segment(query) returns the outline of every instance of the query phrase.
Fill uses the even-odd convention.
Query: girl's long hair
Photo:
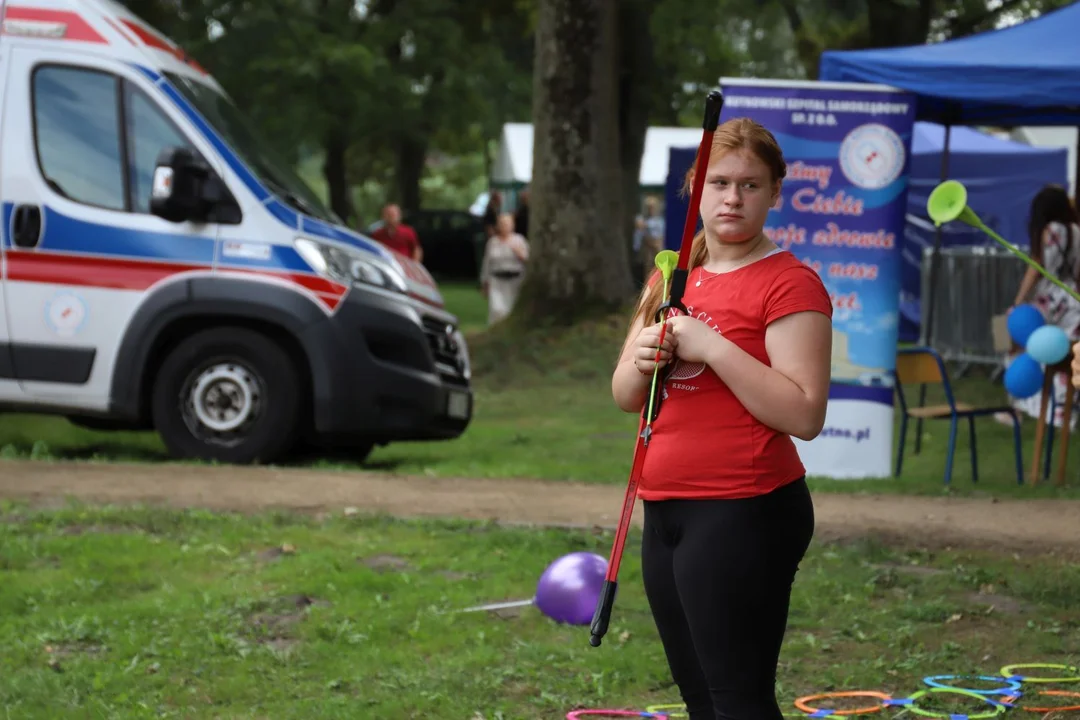
[[[710,154],[710,161],[731,150],[747,149],[754,153],[771,171],[771,182],[775,183],[786,176],[786,163],[778,143],[772,133],[763,126],[749,118],[741,117],[729,120],[719,126],[714,133]],[[645,326],[653,324],[662,299],[663,287],[658,271],[653,271],[640,296],[638,306],[630,321],[631,326],[639,317],[643,317]],[[708,256],[704,228],[693,237],[688,269],[692,269],[705,263]],[[696,157],[685,177],[682,192],[686,197],[691,191],[697,161]]]

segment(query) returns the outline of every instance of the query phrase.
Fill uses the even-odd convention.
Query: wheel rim
[[[182,416],[189,430],[202,441],[220,445],[231,446],[243,441],[252,427],[261,416],[264,402],[263,383],[258,374],[245,365],[235,362],[217,362],[192,372],[182,386],[179,399]]]

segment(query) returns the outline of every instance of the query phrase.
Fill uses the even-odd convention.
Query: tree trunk
[[[532,247],[530,266],[515,313],[517,319],[530,324],[566,324],[588,315],[612,311],[622,306],[632,294],[626,243],[623,236],[617,105],[617,8],[612,0],[540,0],[536,27],[533,106],[534,138],[530,240]]]
[[[623,207],[621,231],[624,243],[631,253],[635,216],[640,212],[640,170],[654,92],[655,64],[650,22],[653,0],[624,0],[620,7],[619,28],[619,53],[620,57],[619,90],[620,163],[622,172],[622,199]]]
[[[348,138],[340,126],[332,129],[328,132],[325,143],[324,176],[327,182],[329,198],[331,209],[347,225],[353,223],[355,214],[347,174],[346,154],[349,146]]]

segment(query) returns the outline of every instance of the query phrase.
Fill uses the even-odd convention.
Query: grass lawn
[[[611,535],[572,531],[511,529],[465,522],[408,522],[363,516],[318,518],[273,514],[250,517],[193,511],[70,507],[45,513],[0,504],[0,716],[23,720],[63,718],[451,718],[460,719],[561,718],[574,707],[643,709],[650,704],[677,702],[641,587],[636,535],[630,538],[611,630],[599,650],[588,645],[588,628],[557,625],[529,606],[514,618],[453,611],[484,603],[530,597],[546,564],[565,553],[582,550],[606,556]],[[919,690],[926,675],[996,675],[1005,664],[1027,662],[1080,664],[1080,568],[1058,559],[901,550],[865,543],[832,547],[816,541],[797,579],[779,678],[779,697],[789,710],[801,695],[844,690],[874,690],[905,698]],[[979,703],[943,695],[923,702],[953,712],[980,712]],[[1022,703],[1064,704],[1069,698],[1037,697],[1032,686]],[[866,699],[825,701],[837,710],[865,703]]]
[[[483,332],[487,304],[471,284],[446,286],[447,305],[458,314],[471,337],[477,395],[475,420],[463,437],[451,442],[402,443],[375,449],[365,466],[369,470],[441,476],[521,477],[603,483],[624,483],[629,472],[638,418],[616,410],[610,396],[610,371],[625,331],[625,318],[594,322],[559,332],[541,332],[525,337]],[[36,416],[0,415],[0,456],[33,456],[72,459],[159,460],[166,456],[155,434],[103,433],[76,428],[63,419]],[[955,494],[987,493],[1021,497],[1080,497],[1080,449],[1072,449],[1065,489],[1047,482],[1037,487],[1015,485],[1011,431],[986,417],[978,422],[980,483],[972,485],[966,429],[959,434],[951,492]],[[900,479],[842,482],[811,478],[813,488],[820,491],[942,494],[948,424],[939,421],[925,425],[921,455],[913,456],[914,425],[910,426],[904,474]],[[956,382],[957,395],[968,402],[1001,404],[1005,395],[999,384],[973,375]],[[1025,475],[1033,452],[1034,421],[1027,419],[1024,426]],[[942,402],[942,393],[930,391],[927,402]],[[339,459],[318,461],[325,465],[340,466],[348,462]]]

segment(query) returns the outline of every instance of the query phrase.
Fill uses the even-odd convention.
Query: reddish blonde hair
[[[731,119],[718,126],[714,134],[710,151],[710,161],[730,151],[744,149],[750,151],[770,169],[772,184],[786,177],[786,163],[779,145],[771,132],[760,124],[748,118],[741,117]],[[662,300],[663,284],[660,280],[659,271],[654,271],[642,292],[637,310],[631,319],[631,325],[640,317],[644,316],[644,325],[651,325]],[[693,239],[688,270],[701,265],[706,261],[708,254],[704,230],[700,230]],[[690,194],[698,159],[696,155],[693,163],[685,176],[682,190],[685,197]]]

